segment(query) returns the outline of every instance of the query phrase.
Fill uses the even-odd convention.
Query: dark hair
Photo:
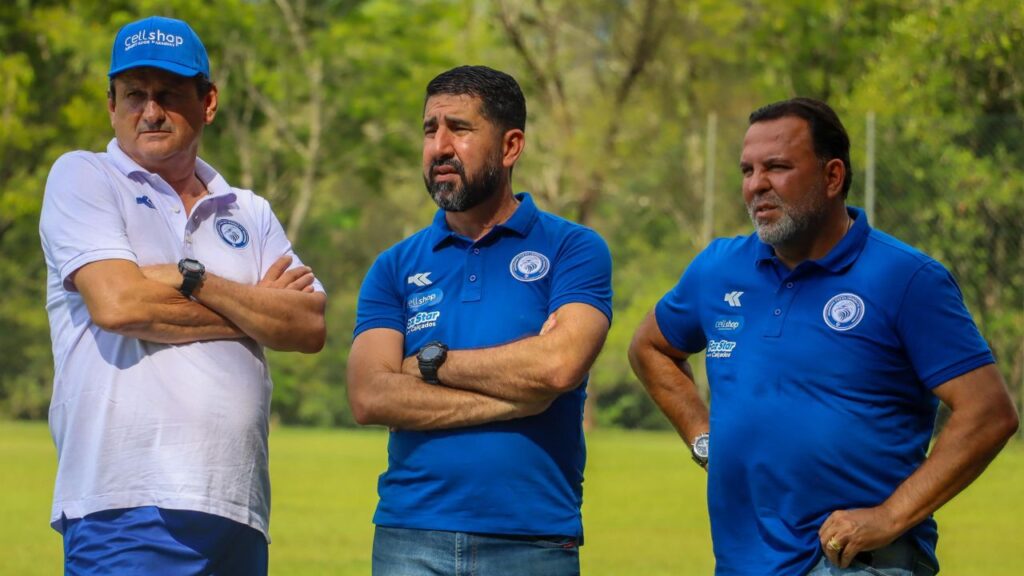
[[[850,157],[850,142],[848,134],[835,111],[824,102],[812,98],[798,97],[763,106],[750,114],[748,124],[794,116],[804,119],[809,125],[815,155],[823,162],[838,158],[843,162],[845,169],[845,176],[842,188],[843,197],[846,198],[852,183],[853,175]]]
[[[213,82],[209,80],[206,76],[199,74],[192,78],[195,84],[196,93],[199,100],[203,100],[210,92],[214,86]],[[116,103],[116,93],[114,84],[115,77],[110,78],[108,89],[108,99]]]
[[[431,80],[426,89],[425,103],[430,97],[441,94],[448,95],[467,95],[477,97],[481,100],[481,113],[486,119],[499,127],[503,132],[512,129],[525,130],[526,116],[526,106],[524,97],[518,84],[512,76],[485,66],[460,66],[444,72]]]

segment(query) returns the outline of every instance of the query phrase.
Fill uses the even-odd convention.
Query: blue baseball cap
[[[206,50],[198,36],[186,22],[175,19],[157,16],[153,16],[128,24],[121,28],[116,37],[112,50],[111,67],[107,76],[111,77],[126,70],[139,67],[156,67],[181,76],[190,77],[202,75],[210,79],[209,60]]]

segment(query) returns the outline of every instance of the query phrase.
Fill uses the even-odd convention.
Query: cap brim
[[[108,73],[108,77],[112,77],[120,73],[130,69],[142,67],[153,67],[162,69],[177,75],[190,78],[201,75],[206,76],[206,74],[202,71],[178,64],[161,60],[138,60],[121,67],[111,69]]]

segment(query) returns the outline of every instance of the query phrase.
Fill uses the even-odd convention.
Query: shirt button
[[[473,254],[477,255],[480,254],[480,249],[478,248],[474,248],[473,250]]]
[[[173,212],[177,214],[181,212],[181,209],[177,207],[176,206],[173,210]]]
[[[773,313],[776,316],[780,316],[782,312],[781,309],[775,309]]]
[[[474,274],[475,275],[470,275],[469,279],[471,283],[472,282],[475,282],[477,278],[478,277]]]
[[[793,288],[794,284],[793,282],[787,282],[786,285],[787,288]]]

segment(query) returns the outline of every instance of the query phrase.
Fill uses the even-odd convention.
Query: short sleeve
[[[69,277],[83,265],[100,260],[121,259],[137,263],[137,258],[128,240],[126,225],[116,187],[110,181],[101,168],[96,165],[83,152],[73,152],[60,157],[51,169],[46,184],[40,220],[40,234],[47,263],[57,271],[66,291],[77,291]]]
[[[557,261],[552,264],[552,285],[548,311],[549,314],[566,304],[573,303],[584,303],[592,306],[605,314],[610,323],[612,318],[612,261],[609,249],[604,240],[594,231],[588,228],[581,227],[569,235],[558,254]]]
[[[393,250],[389,250],[379,255],[364,279],[359,295],[356,321],[353,338],[365,331],[376,328],[391,328],[404,334],[404,307],[403,296],[398,291],[399,284],[392,261]]]
[[[683,352],[695,353],[704,349],[708,343],[702,326],[700,314],[700,295],[704,264],[706,260],[705,253],[701,252],[689,265],[674,288],[665,295],[655,306],[655,316],[659,328],[670,345]]]
[[[931,261],[919,269],[909,282],[897,318],[897,330],[912,366],[919,379],[930,389],[977,368],[995,362],[990,349],[978,330],[963,301],[962,294],[952,275],[938,262]]]
[[[265,237],[262,246],[260,278],[264,277],[271,266],[281,257],[286,255],[291,256],[292,260],[288,268],[289,270],[303,265],[302,261],[294,251],[291,243],[288,239],[280,222],[274,213],[268,201],[262,197],[254,196],[254,204],[260,212],[259,219]],[[325,292],[324,288],[318,279],[314,279],[313,289],[318,292]]]

